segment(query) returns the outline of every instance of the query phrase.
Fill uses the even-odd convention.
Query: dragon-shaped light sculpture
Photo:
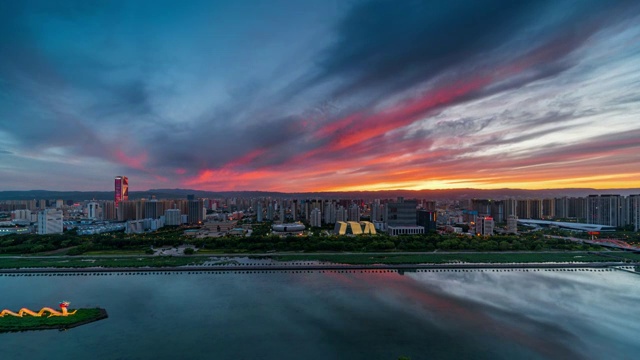
[[[49,313],[47,317],[61,316],[65,317],[71,315],[73,315],[78,311],[76,310],[69,312],[68,309],[70,302],[66,301],[63,301],[58,304],[62,311],[58,311],[48,307],[44,307],[37,312],[24,308],[20,309],[17,313],[7,309],[2,310],[0,313],[0,318],[8,315],[16,317],[22,317],[25,315],[36,317],[42,317],[45,313]]]

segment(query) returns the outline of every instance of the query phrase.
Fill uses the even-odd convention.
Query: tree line
[[[385,234],[353,236],[324,236],[320,235],[300,236],[285,236],[269,235],[265,228],[255,232],[250,236],[232,236],[197,238],[184,236],[182,228],[164,228],[153,233],[137,234],[126,234],[122,232],[80,236],[73,231],[58,235],[7,235],[0,238],[0,254],[33,254],[68,248],[67,255],[79,255],[90,251],[137,250],[145,251],[155,247],[176,247],[182,245],[193,245],[197,248],[227,252],[305,251],[309,252],[332,251],[366,252],[375,251],[408,251],[413,252],[442,250],[447,251],[531,251],[554,250],[597,250],[597,247],[554,238],[546,239],[543,234],[538,232],[519,235],[496,235],[488,237],[433,233],[414,235],[404,235],[393,237]]]

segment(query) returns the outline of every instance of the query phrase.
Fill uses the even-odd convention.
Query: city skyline
[[[3,190],[113,190],[113,176],[125,173],[135,191],[163,188],[189,188],[216,191],[262,190],[284,192],[449,189],[639,188],[640,169],[640,96],[640,5],[631,1],[509,1],[485,0],[442,2],[331,1],[109,2],[97,5],[79,1],[3,2],[0,6],[0,176]]]

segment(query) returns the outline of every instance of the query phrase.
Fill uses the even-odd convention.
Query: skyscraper
[[[125,176],[115,176],[115,207],[117,208],[120,201],[128,201],[128,178]]]
[[[319,208],[315,208],[311,211],[310,216],[310,225],[313,227],[318,227],[322,226],[322,214]]]
[[[195,200],[188,200],[188,209],[187,213],[188,217],[188,223],[193,224],[201,223],[204,219],[204,212],[205,212],[203,200],[199,199]]]

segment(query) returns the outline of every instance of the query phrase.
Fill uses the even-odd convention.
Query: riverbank
[[[451,271],[455,272],[474,271],[606,271],[623,270],[640,274],[639,265],[619,262],[576,263],[484,263],[414,264],[404,264],[386,265],[382,264],[354,265],[323,263],[303,263],[279,264],[262,264],[185,267],[157,268],[82,268],[78,269],[66,268],[20,269],[0,269],[0,276],[20,277],[57,276],[102,276],[151,275],[175,275],[182,274],[191,275],[214,274],[263,274],[286,273],[310,273],[314,272],[325,273],[391,273],[418,272],[444,272]]]
[[[30,316],[16,317],[8,315],[0,318],[0,333],[11,332],[33,331],[57,329],[62,331],[77,327],[108,318],[108,314],[105,309],[99,308],[92,308],[88,309],[78,309],[74,315],[67,316],[45,317],[36,317]]]
[[[334,264],[359,265],[439,264],[443,265],[459,263],[490,264],[519,263],[523,264],[536,263],[600,263],[607,262],[636,264],[640,262],[640,254],[618,251],[608,251],[606,252],[455,252],[407,253],[315,253],[239,254],[170,257],[172,256],[86,256],[18,257],[0,257],[0,269],[112,269],[116,271],[126,268],[137,269],[150,268],[159,270],[163,269],[185,267],[189,268],[206,266],[219,269],[225,266],[236,269],[238,265],[246,266],[257,265],[270,267],[277,266],[294,266],[299,263],[316,262]],[[244,259],[240,262],[235,260]]]

